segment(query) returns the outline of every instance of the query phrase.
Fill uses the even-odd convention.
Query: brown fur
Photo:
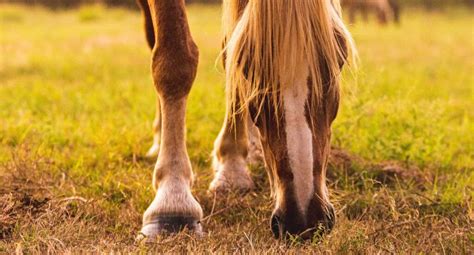
[[[185,224],[188,228],[200,230],[199,222],[202,217],[202,210],[199,204],[191,194],[190,189],[193,179],[193,174],[187,153],[185,139],[185,117],[186,99],[196,75],[198,60],[198,50],[191,36],[186,16],[184,0],[147,0],[153,27],[155,41],[153,45],[152,60],[152,73],[154,82],[160,101],[162,119],[161,134],[161,146],[153,177],[153,184],[156,191],[156,196],[144,214],[142,233],[147,236],[158,235],[161,231],[170,229],[177,230],[185,226],[169,226]],[[141,5],[144,10],[146,25],[149,19],[146,6],[142,0]],[[145,26],[148,35],[149,26]]]
[[[151,9],[156,41],[153,50],[152,70],[156,88],[161,98],[171,100],[184,97],[189,93],[196,74],[198,61],[198,49],[191,36],[186,16],[184,4],[184,0],[162,1],[164,0],[149,0],[149,5]]]

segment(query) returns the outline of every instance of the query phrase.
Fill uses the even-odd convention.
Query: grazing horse
[[[340,0],[343,7],[348,9],[350,22],[353,23],[355,22],[357,13],[360,12],[365,20],[367,21],[370,12],[374,12],[376,15],[378,20],[380,24],[385,24],[392,20],[397,23],[401,22],[400,21],[400,6],[398,0]]]
[[[341,20],[339,0],[224,0],[223,9],[224,43],[223,54],[226,77],[227,108],[223,126],[215,142],[214,163],[215,176],[209,188],[212,192],[220,193],[231,190],[250,190],[254,185],[245,162],[249,149],[248,126],[255,125],[258,129],[266,166],[275,199],[275,208],[271,221],[271,229],[276,237],[285,237],[288,233],[310,237],[315,231],[329,231],[335,223],[334,209],[329,200],[325,177],[330,148],[331,124],[337,114],[339,101],[339,83],[341,68],[354,52],[352,38]],[[185,143],[185,122],[186,100],[195,78],[198,61],[198,49],[191,36],[186,15],[184,0],[138,0],[144,16],[147,42],[152,50],[152,75],[158,96],[157,117],[154,123],[154,143],[148,154],[159,154],[153,176],[153,185],[156,195],[143,216],[142,236],[151,237],[168,232],[177,232],[184,228],[197,232],[201,231],[202,208],[192,194],[191,189],[193,174]]]

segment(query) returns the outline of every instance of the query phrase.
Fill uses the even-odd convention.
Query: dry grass
[[[431,186],[432,177],[426,176],[419,170],[415,172],[396,163],[371,165],[340,150],[333,150],[331,161],[332,198],[336,205],[338,224],[336,228],[326,239],[301,242],[297,239],[280,242],[273,239],[268,227],[272,206],[264,171],[261,167],[254,170],[257,190],[245,196],[233,194],[223,197],[216,197],[206,192],[206,184],[198,183],[195,191],[207,215],[203,222],[206,232],[202,238],[186,232],[175,236],[163,237],[151,245],[136,243],[133,238],[140,228],[141,211],[134,202],[136,193],[120,194],[110,193],[91,198],[67,195],[75,193],[77,183],[63,174],[51,175],[51,169],[56,167],[53,161],[39,157],[23,147],[17,151],[11,162],[1,167],[7,170],[0,182],[0,241],[0,251],[6,252],[21,251],[32,253],[94,252],[125,251],[183,252],[294,253],[332,252],[339,253],[419,253],[467,254],[473,251],[472,220],[472,210],[469,206],[471,201],[459,203],[442,203],[435,197],[423,196],[423,190]],[[119,205],[110,209],[109,200],[115,200]],[[349,186],[354,189],[350,190],[343,189]],[[364,172],[361,168],[370,169]]]

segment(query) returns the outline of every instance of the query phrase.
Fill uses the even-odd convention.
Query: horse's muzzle
[[[319,219],[314,219],[298,220],[294,218],[299,216],[285,215],[277,210],[272,216],[270,224],[274,237],[278,239],[285,239],[291,236],[299,237],[305,240],[314,238],[315,237],[320,238],[324,235],[330,233],[333,228],[335,224],[335,213],[333,205],[328,205],[327,213],[323,214],[324,216]]]

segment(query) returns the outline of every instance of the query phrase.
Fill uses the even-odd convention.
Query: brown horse
[[[398,0],[341,0],[341,3],[344,8],[348,10],[350,22],[353,23],[356,21],[356,16],[359,11],[365,20],[368,20],[369,13],[375,13],[378,20],[380,24],[385,24],[392,20],[397,23],[401,22],[400,21],[400,6]]]
[[[325,177],[330,146],[331,124],[337,114],[339,101],[339,78],[342,67],[354,51],[352,40],[340,17],[340,6],[338,0],[313,0],[299,1],[277,0],[224,0],[224,28],[225,32],[223,53],[226,72],[227,110],[223,127],[215,143],[214,156],[215,177],[210,186],[211,191],[221,193],[230,190],[250,190],[254,185],[246,164],[249,148],[248,127],[255,124],[259,133],[265,161],[275,200],[275,208],[271,222],[271,228],[276,237],[285,237],[288,233],[311,237],[314,232],[330,231],[335,221],[334,209],[329,200]],[[193,174],[185,143],[185,120],[186,100],[195,78],[198,61],[198,49],[191,36],[186,15],[184,0],[138,0],[144,14],[146,37],[152,52],[152,74],[158,95],[157,114],[154,124],[154,143],[148,155],[159,154],[152,181],[157,194],[143,216],[142,236],[151,237],[168,232],[177,232],[184,228],[200,232],[203,211],[191,191]]]

